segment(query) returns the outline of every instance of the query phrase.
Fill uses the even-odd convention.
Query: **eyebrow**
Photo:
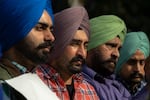
[[[144,61],[145,59],[146,58],[139,59],[133,58],[128,59],[134,61],[140,61],[138,60],[142,61],[140,60]]]
[[[45,27],[46,27],[50,26],[46,23],[44,22],[39,22],[36,24],[39,24]]]
[[[72,39],[72,42],[82,42],[82,40],[78,39]],[[90,41],[85,41],[85,43],[88,43]]]

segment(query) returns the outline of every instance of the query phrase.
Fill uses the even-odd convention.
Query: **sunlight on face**
[[[82,30],[78,30],[74,35],[73,39],[70,42],[66,47],[62,55],[60,56],[58,64],[59,63],[60,63],[59,66],[60,64],[59,70],[63,71],[67,73],[77,73],[81,72],[81,70],[82,66],[85,61],[85,60],[87,53],[88,38],[86,33]]]

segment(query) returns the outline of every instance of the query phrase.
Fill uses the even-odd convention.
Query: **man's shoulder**
[[[82,70],[82,74],[84,78],[91,80],[94,80],[94,78],[97,73],[92,69],[85,65],[84,65]]]
[[[0,80],[4,80],[12,78],[11,77],[11,76],[8,71],[1,66],[0,67]]]
[[[85,79],[81,73],[77,75],[80,75],[80,80],[74,81],[76,83],[74,83],[76,87],[85,89],[89,89],[93,90],[94,89],[92,85],[89,83],[91,82],[89,82]],[[79,78],[78,77],[78,79],[79,79]]]
[[[83,80],[79,82],[80,81],[75,81],[74,84],[75,91],[78,91],[79,95],[81,93],[82,95],[83,93],[85,97],[94,97],[95,99],[93,100],[100,100],[97,98],[99,98],[97,94],[95,89],[90,83],[83,79]]]
[[[2,99],[3,100],[27,100],[24,96],[17,91],[12,87],[5,82],[4,82],[0,84],[0,90],[2,94],[1,95],[1,99],[0,100]]]

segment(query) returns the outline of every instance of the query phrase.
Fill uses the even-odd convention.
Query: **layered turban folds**
[[[0,57],[1,57],[3,52],[7,50],[21,40],[26,36],[37,23],[41,16],[44,10],[47,10],[52,19],[53,19],[52,9],[51,4],[51,0],[47,1],[49,0],[0,0],[0,36]]]
[[[98,47],[98,46],[103,44],[110,40],[111,40],[117,36],[119,36],[121,40],[122,41],[123,41],[126,34],[127,28],[126,30],[126,26],[123,20],[118,17],[114,15],[101,15],[103,16],[96,17],[91,19],[90,22],[91,32],[90,39],[88,47],[88,50],[90,50],[94,48]]]
[[[73,38],[74,34],[76,33],[79,28],[83,30],[84,30],[88,37],[89,37],[89,19],[87,11],[86,12],[85,8],[81,7],[73,7],[66,9],[60,12],[55,14],[54,17],[54,34],[55,32],[54,37],[55,37],[54,48],[51,53],[50,60],[55,59],[60,56],[63,52],[65,48],[70,42]]]
[[[116,66],[116,74],[120,74],[119,73],[121,69],[123,64],[127,62],[130,58],[136,51],[136,50],[140,50],[144,55],[146,59],[149,55],[150,53],[150,47],[149,40],[147,36],[144,32],[131,32],[127,34],[124,42],[123,46],[120,51],[120,56],[118,60],[118,62]]]

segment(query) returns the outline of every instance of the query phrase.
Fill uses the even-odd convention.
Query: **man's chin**
[[[136,83],[140,83],[142,81],[141,78],[136,78],[131,80],[133,81],[131,82]]]
[[[71,71],[73,74],[80,73],[82,69],[81,65],[80,67],[78,66],[73,66],[73,69],[72,67]]]
[[[110,73],[114,73],[115,67],[114,63],[110,63],[106,66],[105,67]]]
[[[46,63],[48,61],[49,57],[48,55],[43,55],[45,54],[37,56],[35,60],[33,61],[39,64]]]
[[[110,75],[114,73],[114,68],[111,67],[106,70],[108,70],[107,74],[108,72]]]

